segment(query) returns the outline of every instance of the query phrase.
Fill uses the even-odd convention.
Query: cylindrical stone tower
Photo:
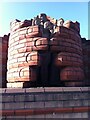
[[[53,36],[53,37],[50,42],[51,47],[50,47],[51,49],[50,50],[57,53],[55,60],[55,64],[60,68],[60,80],[64,82],[65,86],[83,86],[84,84],[83,80],[84,80],[83,62],[82,47],[81,37],[79,33],[80,31],[79,24],[78,22],[66,21],[63,26],[57,27],[56,26],[55,33]]]
[[[8,57],[8,66],[7,81],[8,79],[7,87],[26,87],[35,86],[38,78],[38,67],[42,65],[40,64],[44,64],[43,63],[40,56],[41,56],[38,51],[42,50],[43,51],[48,50],[48,38],[42,37],[41,36],[42,33],[39,26],[37,25],[31,26],[31,24],[27,24],[31,22],[30,21],[26,22],[21,22],[17,20],[14,21],[10,23],[12,24],[10,25],[11,29],[8,52],[9,52]]]
[[[65,24],[63,19],[62,25],[59,20],[52,19],[44,14],[42,14],[30,20],[26,20],[22,22],[18,20],[11,22],[10,27],[11,32],[10,33],[8,53],[8,67],[7,78],[8,84],[7,82],[7,87],[24,87],[49,86],[82,86],[84,77],[83,66],[82,50],[81,37],[79,33],[80,31],[80,27],[78,22],[66,21]]]

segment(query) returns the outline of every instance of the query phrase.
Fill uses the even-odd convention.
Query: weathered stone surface
[[[83,67],[82,50],[81,38],[80,33],[80,25],[78,22],[68,21],[64,22],[64,21],[63,17],[58,20],[56,20],[50,17],[43,13],[40,14],[30,20],[19,21],[19,20],[12,21],[10,25],[10,32],[9,45],[8,52],[9,50],[8,57],[8,67],[7,78],[8,84],[7,82],[7,87],[35,87],[39,87],[43,86],[48,87],[53,86],[51,87],[62,86],[82,86],[83,84],[84,77],[84,73],[83,68],[81,71],[79,67]],[[66,70],[67,69],[71,66],[72,71],[68,70],[67,73],[63,68],[64,66]],[[38,53],[33,55],[32,54],[32,53]],[[60,54],[59,58],[58,59],[58,54]],[[76,67],[78,72],[75,71]],[[29,69],[26,70],[27,66]],[[16,65],[11,65],[14,63]],[[32,72],[29,70],[32,69]],[[59,66],[61,67],[59,70]],[[80,82],[76,81],[80,80]],[[36,68],[32,67],[35,66]],[[24,71],[22,70],[25,69]],[[63,73],[61,72],[64,71]]]
[[[88,89],[85,88],[85,92],[83,88],[83,93],[82,91],[82,87],[76,89],[72,87],[70,88],[66,88],[65,90],[64,86],[61,90],[58,86],[55,90],[53,86],[53,92],[52,90],[51,92],[52,88],[47,89],[47,88],[33,88],[15,89],[11,88],[13,89],[6,88],[5,92],[3,92],[0,96],[2,95],[3,98],[1,102],[0,100],[0,105],[2,102],[2,112],[5,112],[6,110],[6,113],[3,113],[3,118],[10,119],[12,119],[14,115],[17,120],[18,118],[27,119],[31,118],[29,119],[40,118],[40,115],[43,119],[47,118],[51,119],[52,118],[59,118],[63,119],[67,118],[68,119],[72,118],[76,118],[80,119],[85,118],[85,119],[89,117],[88,111],[90,108],[90,99],[88,95],[89,92]],[[10,94],[10,90],[12,91]],[[16,94],[16,90],[18,91]],[[47,90],[46,92],[45,89]],[[0,113],[1,115],[1,110]],[[40,91],[41,89],[41,93]],[[10,115],[11,113],[11,117]],[[9,92],[6,92],[7,91]]]

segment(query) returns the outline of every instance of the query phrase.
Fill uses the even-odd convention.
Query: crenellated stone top
[[[75,31],[75,32],[79,34],[80,32],[80,23],[76,21],[74,22],[70,20],[64,21],[64,19],[62,18],[58,19],[58,20],[54,18],[52,18],[48,16],[44,13],[42,13],[38,15],[32,19],[28,20],[26,19],[23,21],[19,21],[21,20],[16,19],[10,22],[10,29],[11,31],[15,31],[20,28],[31,26],[36,26],[37,25],[42,29],[48,29],[52,35],[54,33],[56,28],[60,26],[63,26],[70,29]]]

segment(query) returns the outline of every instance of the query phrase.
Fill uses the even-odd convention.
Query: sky
[[[4,2],[0,3],[0,36],[4,36],[2,35],[7,34],[10,32],[10,22],[15,19],[18,19],[22,21],[26,19],[30,20],[30,19],[35,17],[36,16],[41,13],[45,13],[49,16],[56,19],[63,18],[65,20],[78,21],[80,24],[80,33],[81,37],[85,37],[87,39],[90,39],[90,38],[88,38],[89,34],[88,36],[88,2]]]

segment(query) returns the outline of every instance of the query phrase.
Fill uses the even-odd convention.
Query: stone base
[[[25,120],[29,120],[33,118],[43,118],[43,120],[45,120],[49,118],[55,118],[55,120],[59,119],[57,118],[61,118],[64,120],[64,118],[68,118],[68,120],[72,120],[69,118],[75,118],[83,120],[90,120],[90,114],[89,116],[90,106],[90,99],[89,95],[90,91],[90,88],[86,87],[48,87],[40,88],[26,88],[22,89],[16,88],[9,88],[1,89],[1,93],[0,96],[3,98],[1,99],[0,100],[1,105],[2,103],[2,108],[0,111],[0,115],[1,115],[3,119],[7,120],[10,118],[19,118]]]

